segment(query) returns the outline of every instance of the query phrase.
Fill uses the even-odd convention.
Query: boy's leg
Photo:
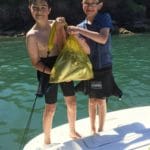
[[[45,104],[45,109],[43,115],[43,125],[44,139],[44,144],[51,144],[51,136],[50,138],[51,132],[53,119],[55,112],[56,108],[56,104]]]
[[[77,139],[81,137],[76,131],[75,127],[76,115],[76,100],[74,86],[73,82],[72,81],[70,82],[64,82],[60,84],[62,90],[64,95],[65,100],[67,107],[67,114],[68,120],[70,131],[70,137],[74,139]]]
[[[76,97],[74,96],[67,96],[66,98],[65,96],[65,100],[67,107],[67,115],[69,124],[70,132],[70,137],[74,139],[77,139],[82,137],[78,134],[80,133],[77,133],[75,128],[76,116]]]
[[[57,98],[58,84],[51,84],[53,83],[49,84],[47,89],[45,93],[45,107],[43,115],[43,124],[44,140],[44,144],[51,144],[51,131],[53,122],[53,118],[55,113],[56,107]]]
[[[95,122],[96,118],[97,106],[96,108],[97,104],[96,106],[96,100],[94,98],[90,98],[89,101],[89,106],[88,104],[89,109],[88,107],[90,121],[91,131],[92,134],[95,134],[96,132]]]
[[[111,88],[112,86],[110,85],[111,81],[111,70],[106,71],[106,70],[98,70],[94,72],[94,80],[93,78],[90,82],[89,89],[89,96],[91,100],[90,103],[91,105],[89,107],[89,115],[91,119],[91,128],[94,128],[95,126],[96,113],[97,113],[96,111],[98,111],[98,120],[99,118],[98,128],[98,132],[102,131],[104,127],[106,113],[107,111],[106,98],[106,94],[108,97],[111,93]],[[94,99],[95,99],[95,103],[91,101]],[[94,117],[95,115],[95,119]]]
[[[99,122],[98,132],[99,132],[103,131],[105,120],[107,109],[106,99],[97,99],[98,106],[98,110]]]

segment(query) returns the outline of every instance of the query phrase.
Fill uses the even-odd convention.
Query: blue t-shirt
[[[94,69],[98,70],[103,68],[112,66],[112,62],[111,45],[111,35],[109,35],[109,37],[106,43],[104,44],[100,44],[90,39],[83,36],[86,40],[91,50],[90,56],[89,56]],[[107,13],[98,13],[95,17],[92,24],[88,24],[86,19],[78,25],[79,27],[87,29],[92,31],[99,32],[103,28],[108,28],[112,29],[112,21],[110,15]]]

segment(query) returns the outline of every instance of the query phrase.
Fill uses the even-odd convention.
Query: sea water
[[[35,97],[35,93],[37,88],[37,82],[35,69],[31,65],[26,48],[25,41],[25,37],[17,38],[8,38],[0,37],[0,150],[17,150],[19,147],[27,121],[29,117]],[[108,103],[108,111],[112,111],[127,108],[133,107],[150,105],[150,34],[137,34],[133,35],[114,35],[112,38],[113,69],[115,80],[123,92],[122,100],[118,100],[118,98],[114,97],[110,97]],[[35,136],[42,132],[42,116],[44,105],[44,98],[38,98],[36,104],[34,112],[32,118],[29,131],[27,137],[26,142]],[[54,127],[67,122],[66,107],[61,91],[59,89],[58,97],[57,108],[53,124]],[[81,93],[77,93],[77,120],[88,116],[88,97]]]

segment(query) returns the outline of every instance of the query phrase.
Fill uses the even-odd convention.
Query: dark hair
[[[43,1],[47,2],[47,3],[50,8],[52,4],[52,0],[45,0]],[[29,5],[33,4],[33,3],[37,1],[35,0],[27,0],[29,1]]]
[[[99,3],[105,1],[103,0],[97,0],[98,2]],[[83,2],[84,0],[81,1]]]

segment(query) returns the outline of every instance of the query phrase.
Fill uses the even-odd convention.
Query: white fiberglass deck
[[[97,134],[93,136],[90,135],[89,120],[89,118],[82,119],[77,121],[76,122],[77,131],[84,137],[79,140],[71,140],[68,135],[69,135],[68,130],[68,124],[65,124],[57,127],[52,130],[52,144],[45,150],[150,150],[150,116],[149,118],[150,110],[150,106],[146,106],[144,107],[139,107],[121,110],[107,113],[104,131]],[[43,142],[43,134],[40,134],[34,138],[29,141],[25,146],[23,150],[44,150],[42,142]]]

